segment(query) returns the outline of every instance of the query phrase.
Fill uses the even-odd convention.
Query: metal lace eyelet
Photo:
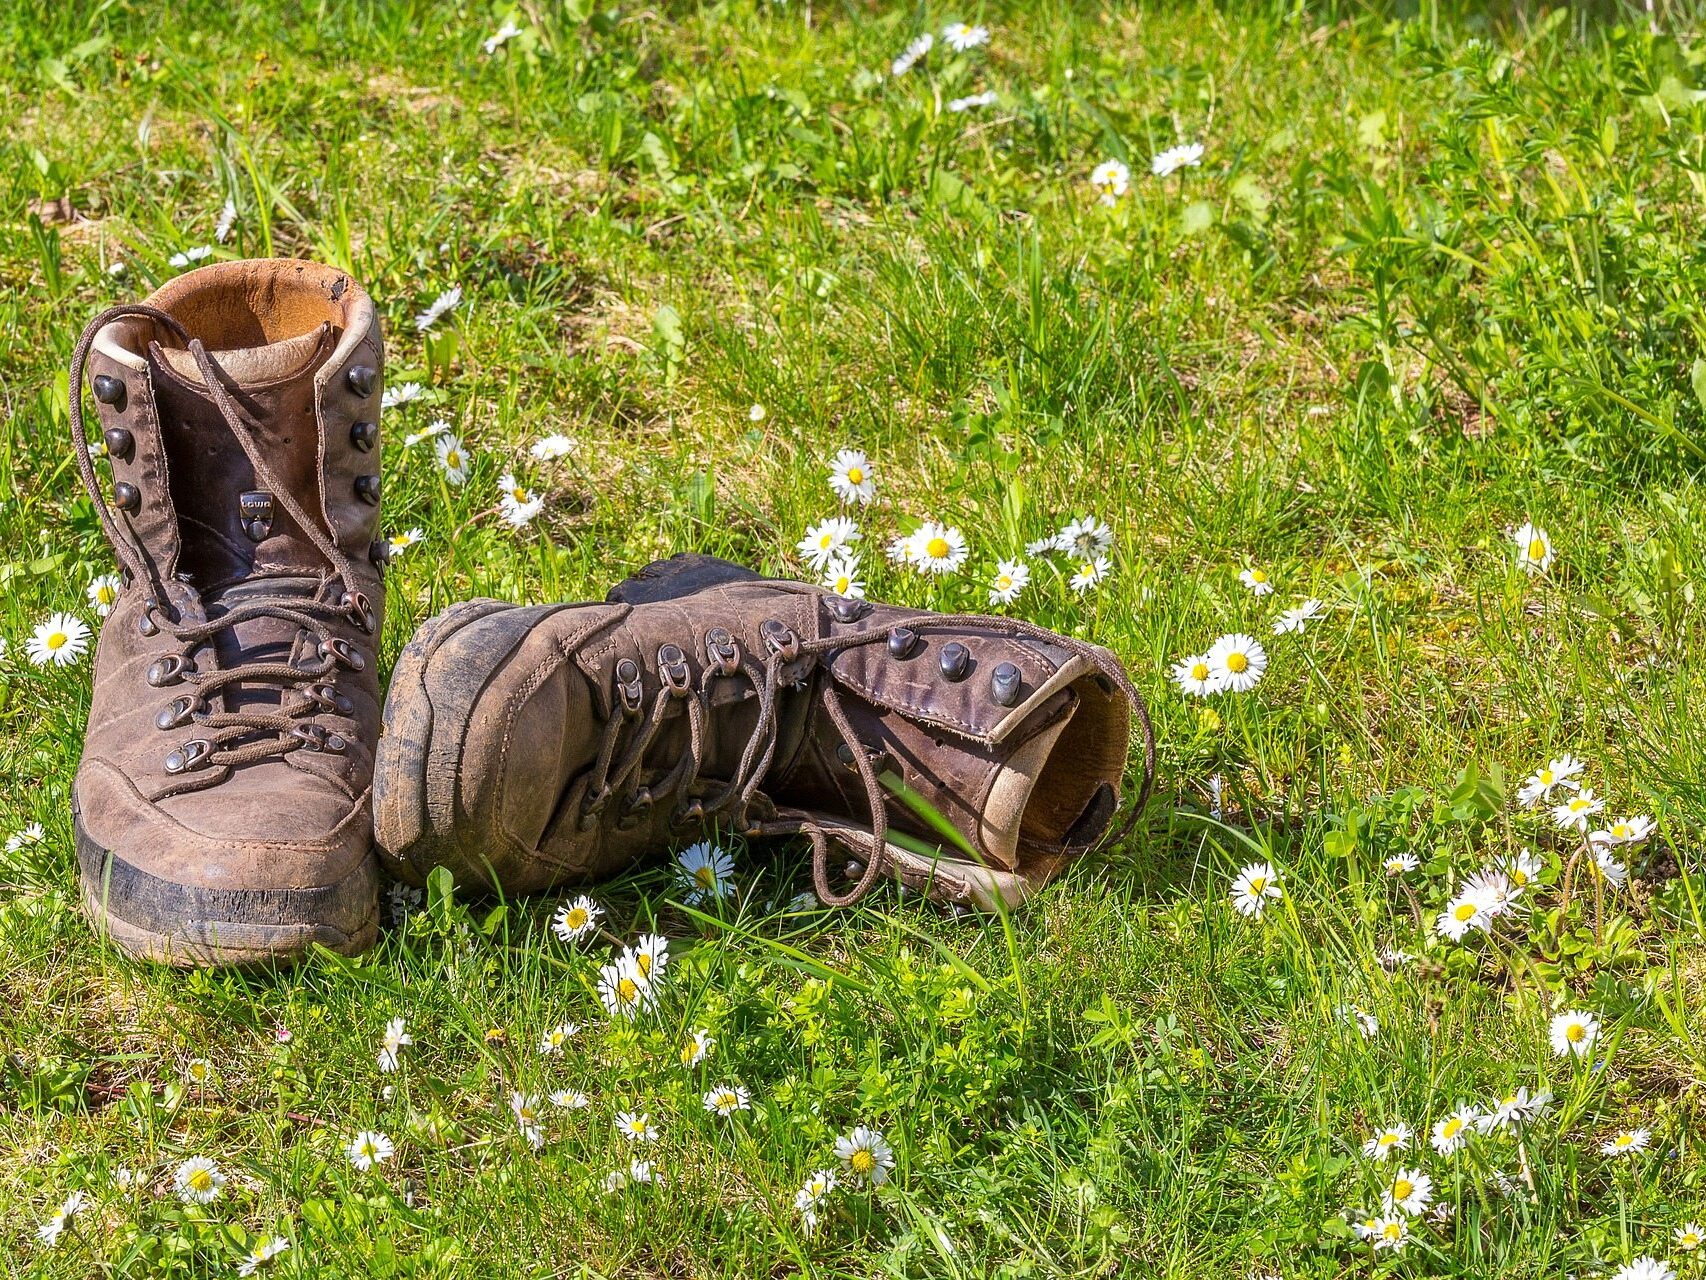
[[[704,804],[701,798],[696,797],[689,800],[679,812],[678,821],[685,822],[699,822],[703,821],[705,814]]]
[[[616,668],[617,691],[621,701],[624,713],[630,717],[638,714],[642,703],[643,690],[639,665],[631,659],[625,658],[619,661]]]
[[[179,696],[159,712],[155,722],[157,729],[167,731],[180,727],[189,722],[199,704],[197,699],[187,696]]]
[[[367,596],[360,591],[352,593],[346,592],[340,600],[340,606],[365,633],[372,634],[375,629],[376,621],[375,613]]]
[[[740,669],[739,652],[732,635],[726,628],[716,627],[709,631],[705,638],[705,648],[708,661],[723,675],[733,675]]]
[[[156,597],[150,596],[144,602],[142,611],[138,618],[138,630],[144,637],[152,637],[159,634],[160,627],[153,617],[154,612],[159,609],[159,602]]]
[[[638,788],[625,804],[616,824],[619,830],[630,830],[640,825],[644,816],[654,804],[654,796],[649,788],[643,786]]]
[[[919,634],[910,627],[897,627],[889,634],[887,645],[891,656],[897,659],[906,659],[914,653],[919,641]]]
[[[209,763],[213,747],[210,741],[198,738],[187,741],[166,755],[163,762],[166,772],[173,774],[198,770]]]
[[[314,703],[324,710],[347,716],[353,712],[353,701],[330,684],[320,683],[308,687],[305,692]]]
[[[838,623],[851,624],[858,622],[871,613],[873,607],[867,600],[840,596],[831,598],[828,602],[828,608]]]
[[[318,649],[321,658],[331,657],[335,662],[359,673],[365,669],[365,660],[352,643],[340,637],[333,637],[321,642]]]
[[[294,726],[291,730],[291,736],[301,741],[307,749],[319,752],[340,753],[347,747],[347,741],[340,735],[329,732],[318,724],[307,723]]]
[[[1011,662],[1002,662],[995,667],[991,676],[991,696],[998,705],[1008,707],[1015,705],[1021,689],[1022,675],[1020,668]]]
[[[186,678],[197,673],[193,663],[180,654],[171,654],[156,660],[148,669],[145,677],[148,684],[154,687],[165,687],[179,683]]]
[[[659,648],[657,658],[659,674],[672,695],[679,698],[688,696],[691,692],[690,673],[684,651],[674,643],[667,643]]]
[[[966,646],[958,642],[950,642],[941,649],[939,660],[939,667],[943,677],[953,683],[962,680],[969,674],[971,660],[971,651]]]
[[[799,656],[799,641],[793,631],[778,619],[766,619],[761,623],[760,632],[768,651],[773,654],[780,654],[784,661],[792,661]]]

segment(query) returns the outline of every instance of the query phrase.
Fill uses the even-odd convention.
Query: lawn
[[[1687,6],[1171,4],[496,3],[13,2],[0,15],[0,544],[0,831],[13,833],[0,864],[0,1275],[226,1276],[276,1237],[260,1276],[1702,1276],[1703,1160],[1706,683],[1700,665],[1706,447],[1706,54]],[[690,907],[668,857],[593,889],[605,932],[571,944],[550,929],[560,897],[507,901],[393,892],[379,948],[272,977],[146,969],[104,949],[79,914],[68,800],[89,693],[89,662],[34,664],[30,636],[54,612],[100,625],[88,585],[114,568],[68,448],[66,356],[87,318],[205,259],[269,255],[336,263],[374,294],[388,333],[385,522],[403,538],[388,579],[386,664],[425,618],[465,597],[592,600],[640,564],[687,549],[813,578],[795,543],[831,514],[858,521],[859,578],[874,599],[1009,614],[1112,647],[1151,704],[1160,747],[1157,792],[1128,841],[1081,863],[1011,918],[955,916],[886,888],[848,912],[816,909],[802,847],[741,845],[727,894]],[[594,980],[614,950],[654,931],[669,941],[659,1006],[631,1023],[604,1014]],[[1228,633],[1255,637],[1267,660],[1248,689],[1192,693],[1188,661]],[[965,563],[940,576],[892,562],[883,549],[927,519],[963,532]],[[837,1161],[837,1141],[864,1125],[892,1148],[893,1174],[875,1185]],[[1105,567],[1033,546],[1083,516],[1112,530]],[[843,448],[872,460],[875,499],[845,508],[828,479]],[[497,509],[503,473],[544,502],[520,528]],[[989,604],[998,565],[1020,559],[1030,579],[1010,603]],[[205,1204],[176,1191],[200,1158],[218,1169]],[[87,1198],[59,1235],[37,1232],[75,1192]],[[467,454],[463,484],[438,461],[446,434]],[[727,1117],[703,1100],[723,1084],[747,1091]],[[1579,775],[1525,785],[1568,755]]]

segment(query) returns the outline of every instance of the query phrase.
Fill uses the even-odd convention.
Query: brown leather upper
[[[380,568],[370,553],[379,536],[378,507],[357,494],[357,476],[378,476],[382,346],[372,301],[345,273],[312,263],[268,260],[214,264],[174,279],[145,303],[178,323],[183,333],[145,313],[119,315],[95,334],[87,366],[109,452],[112,484],[103,486],[118,543],[138,560],[100,633],[87,738],[75,789],[81,824],[93,843],[164,881],[226,890],[337,884],[372,853],[368,801],[379,714],[377,628],[384,611]],[[205,346],[225,396],[275,479],[262,478],[185,344],[186,335]],[[237,667],[269,668],[213,689],[207,681]],[[249,726],[220,717],[271,716],[289,723]],[[289,513],[283,492],[295,497],[309,528]],[[119,503],[120,484],[134,487],[134,506]]]
[[[747,576],[665,599],[491,610],[435,641],[420,693],[394,684],[389,715],[400,724],[399,700],[420,696],[430,701],[434,748],[427,769],[455,783],[425,820],[452,834],[424,855],[469,879],[516,893],[610,875],[715,820],[755,835],[843,827],[867,833],[884,824],[870,805],[870,776],[883,772],[929,802],[973,844],[976,876],[987,870],[1024,886],[1046,881],[1064,858],[1092,846],[1113,817],[1129,742],[1129,687],[1110,653],[1000,619],[949,618],[836,597],[814,586]],[[885,797],[880,804],[888,824],[934,844],[941,838],[905,804]],[[419,878],[421,850],[390,849],[398,867]],[[847,841],[855,858],[871,854],[855,837]],[[962,885],[958,898],[984,898]]]

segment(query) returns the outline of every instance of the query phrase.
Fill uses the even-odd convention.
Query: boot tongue
[[[257,663],[291,663],[305,667],[317,659],[315,652],[296,653],[298,643],[307,644],[294,621],[263,614],[218,631],[212,641],[221,669]],[[320,578],[254,578],[202,596],[207,616],[212,621],[245,604],[264,599],[287,605],[313,600],[324,585]],[[281,689],[276,683],[246,682],[240,686],[227,686],[223,692],[224,709],[231,711],[260,708],[276,708],[281,703]]]
[[[150,345],[163,436],[171,466],[170,483],[182,544],[178,567],[200,588],[259,573],[321,573],[329,567],[322,553],[295,523],[256,472],[242,446],[206,392],[201,374],[189,350]],[[281,482],[310,514],[323,509],[314,375],[335,346],[335,330],[325,323],[295,337],[257,346],[209,352],[239,408],[255,444]]]

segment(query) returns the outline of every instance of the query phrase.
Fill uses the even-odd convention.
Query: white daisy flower
[[[625,1111],[618,1114],[615,1121],[616,1130],[630,1143],[654,1143],[658,1138],[658,1132],[646,1113],[634,1111]]]
[[[110,614],[117,601],[122,584],[121,578],[115,574],[106,574],[95,577],[89,584],[86,590],[87,598],[97,615],[104,618]]]
[[[1025,554],[1033,557],[1047,554],[1061,550],[1058,532],[1032,541],[1025,545]]]
[[[951,113],[962,113],[971,110],[994,105],[1000,100],[995,90],[987,90],[977,94],[951,99],[947,104],[947,110]]]
[[[1554,807],[1551,812],[1552,819],[1561,829],[1586,832],[1590,824],[1590,819],[1604,810],[1605,800],[1596,798],[1592,788],[1585,788]]]
[[[1108,557],[1099,555],[1093,559],[1081,562],[1069,579],[1069,585],[1076,593],[1085,594],[1099,586],[1106,578],[1111,571],[1111,563]]]
[[[1377,1251],[1400,1252],[1409,1241],[1409,1226],[1407,1220],[1401,1217],[1385,1217],[1377,1221],[1371,1239],[1372,1246]]]
[[[1484,892],[1477,892],[1466,889],[1452,899],[1436,918],[1436,933],[1453,942],[1460,942],[1471,930],[1488,931],[1496,911],[1494,901]]]
[[[418,887],[399,882],[391,882],[386,891],[387,904],[392,922],[399,926],[406,924],[409,918],[424,904],[425,898],[424,891]]]
[[[1231,904],[1238,913],[1250,918],[1261,920],[1270,902],[1283,898],[1282,878],[1268,862],[1255,862],[1243,867],[1233,883],[1230,895]]]
[[[413,1041],[406,1028],[405,1020],[401,1017],[394,1017],[388,1021],[382,1036],[381,1047],[377,1056],[377,1064],[381,1072],[389,1073],[397,1071],[399,1067],[401,1048],[413,1045]]]
[[[1219,692],[1220,686],[1207,654],[1189,656],[1176,662],[1170,670],[1170,677],[1183,693],[1189,696],[1201,697]]]
[[[633,1019],[651,1008],[656,1000],[651,987],[629,964],[613,963],[601,966],[597,979],[597,992],[603,1005],[612,1018]]]
[[[1017,560],[1003,560],[998,563],[997,570],[990,584],[988,599],[990,606],[1012,604],[1028,584],[1030,570],[1025,562]]]
[[[1531,1093],[1527,1087],[1522,1087],[1501,1096],[1490,1110],[1481,1114],[1477,1120],[1477,1128],[1484,1133],[1517,1127],[1536,1118],[1545,1110],[1551,1099],[1551,1092],[1543,1089]]]
[[[1590,1054],[1599,1034],[1600,1023],[1592,1013],[1577,1010],[1560,1013],[1553,1018],[1550,1025],[1549,1038],[1553,1053],[1560,1057],[1570,1056],[1585,1057]]]
[[[561,1023],[542,1034],[537,1050],[541,1056],[560,1057],[568,1043],[579,1030],[578,1023]]]
[[[213,1160],[203,1156],[194,1156],[181,1163],[174,1172],[172,1183],[175,1194],[186,1202],[202,1204],[210,1203],[219,1196],[226,1182],[225,1176]]]
[[[396,408],[419,399],[425,393],[422,384],[410,381],[383,390],[381,401],[381,409]]]
[[[560,1109],[571,1110],[587,1109],[591,1104],[589,1097],[583,1092],[578,1090],[561,1090],[550,1093],[548,1100],[552,1105]]]
[[[346,1149],[346,1154],[351,1165],[358,1171],[367,1172],[391,1159],[395,1151],[395,1144],[386,1134],[376,1131],[361,1131],[351,1140]]]
[[[453,286],[443,292],[424,310],[416,315],[415,322],[418,333],[428,333],[445,316],[458,306],[462,298],[462,290],[460,286]]]
[[[512,22],[506,21],[499,29],[482,42],[482,46],[486,55],[491,56],[500,48],[512,39],[522,34],[522,30]]]
[[[1407,1124],[1399,1122],[1378,1131],[1365,1141],[1362,1148],[1363,1154],[1377,1161],[1383,1162],[1390,1157],[1393,1152],[1409,1148],[1412,1132]]]
[[[422,430],[410,433],[404,437],[404,448],[410,448],[424,440],[435,438],[450,433],[451,426],[447,419],[435,418]]]
[[[237,209],[234,202],[231,198],[227,198],[222,207],[214,228],[214,238],[216,242],[222,244],[226,242],[234,226],[237,216]]]
[[[811,568],[821,570],[841,553],[845,552],[861,537],[855,521],[845,516],[834,516],[810,527],[796,545],[797,551]]]
[[[1401,1168],[1394,1175],[1383,1191],[1382,1201],[1385,1213],[1389,1215],[1403,1214],[1418,1216],[1426,1211],[1433,1199],[1432,1178],[1421,1170],[1410,1168]]]
[[[1151,172],[1153,176],[1165,178],[1184,168],[1200,166],[1204,153],[1204,146],[1198,142],[1173,146],[1156,154],[1152,159]]]
[[[5,852],[14,853],[22,848],[40,843],[45,837],[45,830],[41,823],[30,823],[8,836],[5,842]]]
[[[887,1180],[895,1163],[892,1149],[880,1131],[861,1125],[848,1134],[838,1138],[834,1145],[835,1156],[847,1172],[874,1185],[879,1185]]]
[[[1544,866],[1541,860],[1528,849],[1524,848],[1516,855],[1503,861],[1500,866],[1512,886],[1519,892],[1535,883]]]
[[[182,268],[209,258],[214,251],[212,246],[203,245],[191,248],[172,255],[168,260],[168,265],[175,268]]]
[[[703,1104],[707,1112],[726,1118],[738,1111],[751,1109],[750,1097],[747,1089],[739,1085],[719,1085],[706,1092],[703,1098]]]
[[[1676,1249],[1681,1252],[1697,1252],[1706,1242],[1706,1228],[1695,1222],[1691,1221],[1676,1229],[1673,1236]]]
[[[1325,611],[1324,603],[1320,599],[1308,598],[1296,607],[1282,611],[1272,625],[1273,633],[1277,635],[1289,633],[1301,633],[1310,622],[1323,615]]]
[[[990,39],[989,29],[982,25],[970,25],[963,22],[956,22],[947,25],[943,30],[942,35],[943,42],[951,49],[957,52],[963,52],[988,43]]]
[[[876,483],[875,468],[866,454],[858,449],[841,449],[830,463],[829,486],[843,503],[869,504],[874,498]]]
[[[913,563],[913,545],[911,535],[902,534],[895,537],[887,545],[885,549],[885,555],[893,563],[900,565]]]
[[[1114,534],[1110,527],[1096,517],[1087,515],[1070,522],[1060,529],[1054,539],[1055,548],[1067,553],[1077,559],[1093,559],[1111,551],[1114,541]]]
[[[958,528],[928,520],[910,537],[909,560],[924,572],[941,575],[955,572],[963,565],[968,555],[966,539]]]
[[[1585,764],[1567,752],[1561,757],[1551,761],[1528,778],[1519,790],[1517,797],[1521,804],[1531,808],[1552,797],[1558,790],[1575,791],[1579,789],[1579,783],[1575,780],[1585,771]]]
[[[1219,691],[1246,692],[1255,686],[1265,671],[1268,662],[1264,647],[1252,637],[1241,633],[1233,633],[1221,637],[1211,646],[1206,655]]]
[[[692,1029],[681,1045],[678,1055],[679,1064],[684,1068],[690,1069],[701,1064],[707,1059],[715,1045],[715,1038],[701,1029]]]
[[[183,1073],[186,1081],[198,1086],[204,1086],[212,1081],[214,1074],[213,1064],[205,1058],[193,1058],[186,1062]]]
[[[1521,893],[1520,889],[1513,885],[1506,875],[1496,867],[1489,867],[1470,875],[1463,883],[1462,892],[1483,902],[1489,916],[1501,915]]]
[[[531,522],[543,509],[544,500],[522,485],[512,473],[505,473],[500,479],[499,512],[503,519],[513,527],[520,528]]]
[[[76,661],[86,648],[90,634],[90,628],[72,614],[60,612],[49,616],[45,621],[37,625],[24,650],[33,665],[67,665]]]
[[[1439,1154],[1447,1156],[1454,1154],[1465,1145],[1479,1118],[1479,1113],[1473,1108],[1463,1108],[1449,1114],[1434,1125],[1429,1142]]]
[[[253,1277],[260,1269],[291,1248],[291,1242],[283,1236],[273,1235],[259,1238],[238,1268],[239,1277]]]
[[[559,906],[552,918],[551,927],[558,938],[566,942],[577,943],[595,935],[598,929],[598,923],[604,912],[603,908],[588,896],[580,895]]]
[[[70,1225],[72,1220],[84,1207],[88,1200],[87,1193],[80,1189],[71,1193],[56,1211],[44,1222],[37,1227],[37,1238],[50,1249],[56,1245],[60,1236]]]
[[[1600,845],[1593,848],[1593,860],[1589,865],[1590,873],[1602,879],[1613,888],[1622,888],[1627,882],[1629,875],[1628,866],[1614,855],[1610,846]]]
[[[1239,578],[1240,582],[1257,597],[1273,594],[1275,589],[1266,570],[1258,567],[1250,567],[1241,571]]]
[[[530,446],[529,453],[534,459],[544,462],[559,460],[573,454],[578,446],[572,438],[560,433],[554,433],[543,437]]]
[[[1554,560],[1553,546],[1547,533],[1529,521],[1516,530],[1512,536],[1516,547],[1518,566],[1530,575],[1544,573]]]
[[[1419,861],[1414,855],[1406,853],[1387,857],[1383,863],[1383,870],[1388,877],[1400,877],[1417,869]]]
[[[733,886],[734,864],[732,854],[707,841],[701,841],[693,844],[675,856],[675,874],[686,890],[684,898],[687,903],[696,904],[720,898],[731,892]]]
[[[1677,1280],[1677,1272],[1666,1263],[1647,1255],[1641,1255],[1611,1274],[1610,1280]]]
[[[750,422],[755,424],[763,422],[767,416],[767,411],[765,406],[760,403],[753,403],[749,408],[747,416]]]
[[[470,460],[461,440],[455,434],[442,434],[436,438],[434,447],[436,459],[448,483],[454,487],[459,487],[465,483],[468,477]]]
[[[1651,1130],[1647,1128],[1637,1128],[1618,1133],[1612,1138],[1601,1144],[1599,1149],[1602,1155],[1617,1157],[1637,1154],[1649,1145],[1651,1137]]]
[[[1339,1006],[1339,1014],[1356,1027],[1364,1039],[1372,1039],[1378,1035],[1380,1028],[1378,1018],[1371,1013],[1353,1005]]]
[[[392,534],[387,538],[389,554],[394,557],[422,541],[424,535],[422,530],[418,527]]]
[[[819,581],[822,586],[834,594],[846,598],[865,598],[865,584],[858,578],[859,560],[858,555],[832,557],[825,565]]]
[[[891,64],[891,75],[897,78],[906,74],[922,59],[928,54],[934,44],[934,37],[929,33],[923,33],[910,42],[902,54],[895,58]]]
[[[655,985],[662,977],[669,964],[668,940],[659,934],[645,934],[622,952],[619,963],[631,966],[634,972],[648,985]]]
[[[536,1150],[544,1146],[540,1101],[536,1096],[519,1092],[512,1092],[509,1101],[510,1109],[518,1128],[519,1134],[530,1147]]]
[[[651,1162],[634,1156],[630,1161],[626,1174],[627,1179],[630,1183],[639,1184],[662,1183],[663,1178]]]
[[[1591,843],[1597,846],[1616,847],[1636,847],[1646,842],[1655,828],[1655,821],[1645,815],[1617,819],[1605,828],[1591,832],[1589,838]]]
[[[1129,191],[1130,173],[1128,167],[1118,160],[1108,159],[1096,166],[1092,171],[1089,178],[1090,185],[1098,194],[1100,205],[1112,206]]]

